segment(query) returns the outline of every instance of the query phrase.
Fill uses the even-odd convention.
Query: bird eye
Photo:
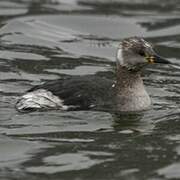
[[[140,51],[137,53],[141,56],[145,56],[145,52],[141,50],[142,51]]]

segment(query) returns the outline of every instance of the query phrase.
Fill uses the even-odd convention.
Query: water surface
[[[156,45],[156,50],[178,66],[180,66],[180,3],[176,0],[172,1],[164,0],[159,1],[145,0],[128,1],[124,0],[115,0],[111,1],[105,0],[48,0],[44,1],[22,0],[5,0],[0,2],[0,114],[0,179],[15,180],[33,179],[44,180],[48,179],[101,180],[119,179],[136,180],[145,180],[180,179],[179,169],[180,165],[180,90],[179,69],[163,65],[150,66],[143,74],[145,84],[154,104],[150,110],[136,114],[123,115],[119,113],[87,111],[65,112],[56,111],[42,112],[35,112],[27,114],[21,114],[15,111],[14,105],[18,96],[33,86],[47,81],[69,76],[89,74],[113,78],[115,66],[115,56],[117,45],[123,38],[136,35],[144,37]]]

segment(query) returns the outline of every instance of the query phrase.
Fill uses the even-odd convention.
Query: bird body
[[[36,110],[52,109],[71,110],[89,110],[87,109],[101,110],[105,109],[125,112],[134,111],[141,111],[147,109],[151,105],[151,101],[149,96],[144,86],[143,81],[141,77],[141,70],[149,64],[154,63],[163,63],[168,64],[170,62],[162,58],[155,53],[151,44],[150,44],[142,38],[138,37],[131,37],[123,40],[118,47],[116,59],[117,59],[116,80],[98,76],[78,76],[70,77],[65,79],[61,79],[49,82],[42,85],[36,86],[27,91],[25,94],[20,97],[16,104],[16,109],[21,112],[24,112]]]

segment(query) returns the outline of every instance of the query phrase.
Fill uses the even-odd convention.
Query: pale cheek
[[[117,54],[117,59],[119,64],[122,65],[124,64],[124,62],[122,54],[122,49],[120,49],[122,48],[118,49]]]

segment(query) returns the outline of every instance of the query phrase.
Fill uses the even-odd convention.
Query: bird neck
[[[141,77],[141,73],[138,71],[139,72],[133,71],[128,70],[126,67],[119,66],[117,69],[117,87],[119,92],[126,90],[132,90],[132,89],[134,90],[140,86],[142,87],[142,86],[144,87],[142,78]]]
[[[137,111],[145,109],[150,105],[150,100],[149,96],[146,91],[144,86],[143,81],[141,77],[141,73],[139,72],[129,71],[126,67],[118,66],[117,71],[116,93],[116,104],[118,108],[118,110],[123,111]]]

